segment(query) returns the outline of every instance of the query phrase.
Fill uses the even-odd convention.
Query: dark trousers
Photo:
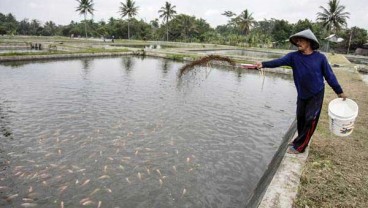
[[[306,147],[307,147],[314,132],[317,125],[322,107],[324,95],[324,89],[314,96],[305,100],[298,98],[297,103],[297,124],[298,136],[294,140],[292,144],[295,149],[300,152],[304,152]]]

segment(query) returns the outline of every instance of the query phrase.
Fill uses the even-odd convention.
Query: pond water
[[[271,59],[283,57],[282,56],[286,54],[280,53],[275,53],[259,51],[249,50],[243,50],[237,49],[239,50],[208,50],[200,51],[209,54],[220,54],[231,55],[235,55],[251,57],[256,57],[267,58]]]
[[[185,75],[182,81],[177,79],[177,71],[184,63],[152,58],[123,57],[111,58],[72,60],[27,63],[20,62],[9,65],[0,65],[0,163],[0,207],[7,207],[144,207],[245,207],[259,181],[280,144],[283,136],[294,119],[296,93],[291,77],[268,74],[264,77],[249,71],[233,71],[222,68],[200,68],[197,74]]]

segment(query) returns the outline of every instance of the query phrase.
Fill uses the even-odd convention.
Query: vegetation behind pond
[[[275,19],[256,21],[252,16],[252,12],[245,8],[239,15],[231,11],[224,11],[223,15],[229,18],[229,23],[212,28],[205,19],[199,18],[185,14],[177,14],[176,10],[176,6],[166,2],[157,13],[157,18],[149,22],[136,19],[135,16],[140,12],[139,7],[134,0],[128,0],[117,5],[117,12],[119,12],[122,18],[118,19],[112,17],[105,21],[104,20],[96,21],[86,17],[92,16],[94,11],[99,9],[94,7],[93,0],[75,2],[80,4],[75,11],[84,16],[84,20],[80,22],[71,21],[69,25],[57,25],[53,21],[48,21],[43,24],[38,20],[34,19],[30,20],[29,19],[17,20],[15,16],[10,13],[6,14],[0,13],[0,35],[24,35],[43,36],[90,37],[122,39],[147,40],[164,40],[184,42],[193,42],[260,47],[271,47],[289,49],[291,46],[287,40],[291,34],[307,28],[311,29],[322,43],[321,50],[326,50],[331,49],[337,52],[354,52],[356,48],[360,47],[366,42],[368,38],[366,29],[355,27],[348,28],[346,24],[346,19],[349,18],[349,13],[345,11],[345,7],[335,0],[331,0],[327,8],[320,6],[324,9],[316,15],[317,22],[307,19],[302,19],[295,23],[291,23],[286,20]],[[346,41],[339,43],[332,43],[328,47],[324,38],[333,33],[342,38]]]

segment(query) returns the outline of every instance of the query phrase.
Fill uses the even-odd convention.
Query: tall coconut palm
[[[167,3],[166,1],[165,6],[161,7],[161,9],[157,12],[161,13],[160,18],[164,18],[164,19],[166,22],[166,26],[167,40],[167,42],[169,38],[168,36],[169,34],[168,21],[173,18],[176,13],[176,11],[174,10],[176,6],[172,6],[168,1]]]
[[[340,4],[339,0],[330,0],[328,3],[328,8],[321,6],[320,7],[323,11],[317,13],[317,21],[321,21],[323,25],[327,30],[329,34],[332,31],[336,33],[336,32],[340,30],[342,26],[346,26],[347,24],[346,20],[349,18],[350,13],[343,10],[345,10],[345,6],[341,5]]]
[[[79,5],[76,10],[77,11],[79,11],[79,14],[83,14],[84,16],[85,31],[86,39],[87,37],[87,23],[86,19],[87,13],[91,13],[89,14],[93,15],[94,8],[93,7],[94,5],[93,0],[76,0],[79,4]]]
[[[247,9],[243,11],[236,19],[237,24],[242,32],[246,35],[250,32],[250,29],[251,27],[254,23],[254,18],[252,17],[252,13],[249,13]]]
[[[136,6],[134,0],[126,0],[126,2],[125,4],[121,2],[120,13],[123,19],[126,16],[128,16],[128,39],[130,39],[130,18],[131,18],[136,15],[137,15],[138,9],[140,7]]]

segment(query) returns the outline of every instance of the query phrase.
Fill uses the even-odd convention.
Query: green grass
[[[184,61],[184,58],[188,56],[185,55],[177,54],[167,54],[166,57],[170,59],[180,61]]]

